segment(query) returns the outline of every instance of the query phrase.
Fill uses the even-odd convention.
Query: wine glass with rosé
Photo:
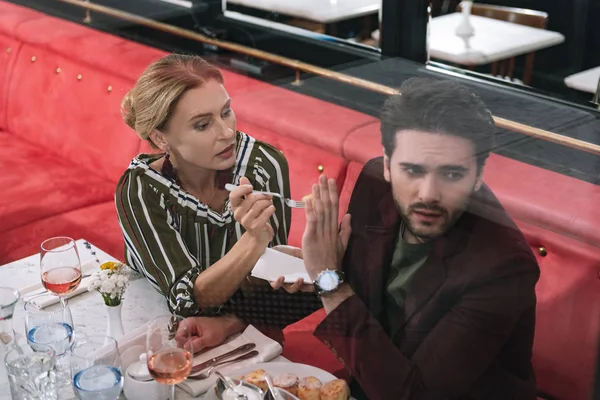
[[[191,372],[193,355],[191,328],[188,321],[179,316],[173,315],[165,315],[157,318],[151,321],[147,330],[146,342],[147,364],[150,374],[157,382],[170,385],[171,391],[171,400],[175,400],[175,385],[185,381]]]
[[[65,296],[77,289],[81,281],[82,277],[81,263],[75,241],[67,237],[55,237],[45,240],[41,245],[41,278],[43,286],[51,293],[58,295],[62,306],[65,307]]]

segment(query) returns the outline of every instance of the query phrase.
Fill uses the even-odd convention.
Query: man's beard
[[[406,208],[402,206],[394,194],[394,200],[405,228],[409,232],[418,239],[423,242],[435,239],[445,234],[463,214],[469,203],[472,195],[468,197],[465,201],[454,213],[450,213],[447,209],[435,203],[426,203],[418,202],[412,204]],[[441,223],[430,224],[424,222],[420,223],[425,226],[425,229],[415,225],[410,218],[414,214],[415,210],[428,211],[435,213],[440,214]],[[437,228],[434,232],[426,227],[437,226]]]

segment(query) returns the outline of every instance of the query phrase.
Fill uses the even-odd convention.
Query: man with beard
[[[401,94],[386,100],[381,117],[382,141],[385,155],[366,164],[356,184],[346,216],[338,226],[338,195],[335,181],[324,177],[315,185],[307,206],[307,222],[302,251],[307,270],[328,315],[313,333],[336,353],[352,376],[351,388],[354,397],[374,399],[535,399],[535,382],[531,362],[536,307],[535,286],[539,276],[539,267],[525,239],[483,180],[484,166],[493,144],[495,126],[490,112],[476,95],[455,82],[413,78],[402,85]]]

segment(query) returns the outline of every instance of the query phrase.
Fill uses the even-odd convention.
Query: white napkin
[[[61,302],[58,296],[51,293],[47,293],[36,297],[30,300],[40,308],[44,308]],[[94,276],[90,276],[83,279],[77,289],[64,297],[68,299],[88,291],[88,286],[91,282]],[[28,294],[44,288],[41,282],[35,284],[25,287],[19,290],[20,295],[26,299],[28,299],[36,294],[29,295]],[[99,269],[98,263],[94,261],[82,265],[82,274],[87,274]]]
[[[267,362],[275,358],[281,354],[282,348],[280,344],[266,336],[253,326],[249,325],[244,332],[222,345],[212,349],[194,358],[194,366],[215,357],[231,351],[240,346],[247,343],[255,343],[259,355],[251,359],[221,366],[216,368],[222,373],[226,374],[239,368],[249,365],[260,363]],[[178,385],[182,389],[194,397],[196,397],[206,392],[216,383],[217,379],[215,375],[211,374],[211,376],[205,380],[193,380],[189,379]]]
[[[299,278],[303,278],[306,284],[311,281],[302,259],[295,257],[273,249],[267,248],[255,265],[251,273],[252,276],[269,281],[275,281],[278,277],[283,276],[286,283],[293,283]]]

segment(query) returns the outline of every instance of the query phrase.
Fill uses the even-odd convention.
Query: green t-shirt
[[[390,272],[387,282],[385,295],[386,301],[386,311],[387,327],[388,333],[395,331],[398,320],[399,311],[403,306],[406,292],[411,279],[419,268],[425,263],[433,245],[433,241],[416,244],[407,243],[402,237],[402,229],[401,229],[396,246],[391,265]]]

